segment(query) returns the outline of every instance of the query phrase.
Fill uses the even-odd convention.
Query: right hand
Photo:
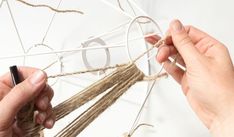
[[[167,72],[180,84],[185,95],[188,101],[192,108],[205,125],[209,128],[214,136],[220,136],[231,137],[231,131],[234,132],[234,70],[230,55],[227,49],[224,45],[207,34],[191,26],[184,27],[179,20],[174,20],[170,25],[168,32],[168,36],[166,40],[166,45],[159,46],[159,50],[156,58],[160,63],[164,62],[164,67]],[[173,57],[177,56],[177,62],[186,68],[186,71],[181,69],[168,60],[169,56]],[[158,37],[154,36],[146,38],[149,43],[154,44],[158,41]]]

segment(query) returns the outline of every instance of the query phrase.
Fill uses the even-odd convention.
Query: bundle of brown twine
[[[159,45],[163,44],[164,40],[162,39],[156,43],[153,47],[148,50],[131,62],[127,64],[122,64],[105,68],[94,69],[90,70],[75,72],[71,73],[61,74],[47,77],[52,78],[64,76],[73,75],[91,72],[109,69],[117,69],[105,77],[94,83],[82,91],[61,103],[52,109],[56,116],[56,122],[88,102],[96,97],[101,96],[99,100],[80,115],[71,123],[68,125],[55,136],[60,137],[72,137],[76,136],[80,133],[93,121],[103,112],[113,104],[115,103],[117,99],[123,95],[128,89],[138,81],[149,80],[154,80],[165,75],[166,74],[150,76],[146,76],[139,70],[135,64],[136,61],[147,53],[155,47],[159,47]],[[27,110],[21,109],[17,116],[17,124],[25,131],[24,136],[27,137],[39,137],[44,135],[40,132],[44,129],[41,125],[35,123],[34,117],[35,113],[34,102],[32,101],[24,107]],[[55,12],[60,13],[74,13],[85,14],[81,11],[77,10],[60,10],[52,7],[48,5],[40,4],[33,4],[28,2],[24,0],[15,0],[31,7],[47,8]],[[120,7],[122,6],[118,0]]]
[[[144,74],[137,68],[135,64],[128,64],[130,65],[117,69],[116,71],[119,75],[117,79],[112,79],[114,78],[113,76],[109,77],[107,77],[114,83],[111,83],[111,86],[108,81],[103,82],[106,83],[108,88],[106,94],[93,105],[84,112],[78,117],[70,124],[62,130],[55,136],[60,137],[65,137],[69,136],[70,137],[74,137],[76,136],[82,131],[94,120],[103,112],[109,107],[122,95],[126,92],[128,88],[129,88],[137,82],[143,80],[144,76]],[[99,91],[98,87],[94,87],[94,91],[98,92]]]
[[[91,85],[75,95],[61,103],[52,109],[56,116],[56,121],[57,121],[66,116],[83,105],[95,98],[102,95],[102,97],[95,103],[85,111],[81,114],[73,121],[58,133],[55,137],[74,137],[78,135],[93,121],[103,112],[113,104],[115,103],[117,99],[123,95],[128,89],[138,81],[149,80],[154,80],[161,77],[166,76],[166,73],[158,74],[154,76],[145,76],[143,72],[135,65],[135,62],[146,53],[154,48],[152,48],[145,52],[132,62],[125,64],[117,65],[114,67],[102,68],[105,69],[110,69],[117,68],[113,72],[101,79]],[[39,125],[34,123],[32,117],[34,110],[32,106],[27,106],[32,108],[30,112],[25,112],[25,114],[20,121],[25,124],[23,125],[26,137],[36,137],[41,135],[41,132],[44,128]],[[88,71],[84,71],[72,73],[61,74],[49,77],[51,78],[63,76],[83,73],[90,72],[90,70]],[[162,42],[161,40],[156,44],[161,44]],[[96,71],[101,69],[95,69],[91,71]],[[29,103],[32,104],[34,103]]]
[[[129,63],[128,65],[124,65],[119,67],[114,71],[110,74],[94,83],[82,91],[68,99],[56,106],[53,110],[56,116],[56,121],[57,121],[64,117],[91,100],[102,94],[105,94],[98,101],[79,116],[71,123],[58,133],[56,136],[61,137],[76,136],[90,124],[96,118],[110,106],[124,93],[133,85],[138,81],[142,81],[145,75],[140,71],[134,63]],[[34,132],[40,133],[38,132],[44,128],[40,128],[40,125],[34,126],[31,125],[31,123],[28,123],[27,127],[31,126],[30,130],[26,130],[28,135],[33,136],[37,134]]]

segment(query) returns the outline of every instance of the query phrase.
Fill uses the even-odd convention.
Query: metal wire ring
[[[33,48],[42,47],[44,47],[52,51],[52,52],[55,50],[49,46],[45,44],[41,43],[42,44],[36,44],[30,47],[29,48],[26,52],[26,54],[30,52]],[[58,54],[56,53],[52,53],[56,55],[57,59],[58,60],[54,62],[58,62],[60,67],[59,72],[60,73],[62,73],[63,64],[61,60],[63,58]],[[58,79],[58,77],[55,82],[51,84],[51,86],[55,85],[57,83]],[[24,65],[25,63],[25,57],[24,59]],[[47,70],[50,66],[46,68]]]
[[[91,43],[97,43],[101,45],[102,46],[106,45],[106,44],[103,40],[99,38],[94,38],[96,39],[93,39],[84,43],[80,44],[82,45],[82,49],[83,48],[90,46]],[[87,56],[87,50],[82,50],[82,57],[84,64],[85,65],[87,69],[93,69],[93,68],[88,61]],[[102,67],[106,67],[110,65],[110,53],[108,48],[105,48],[106,58],[106,62],[104,66]],[[92,73],[97,75],[98,74],[100,75],[106,72],[102,71],[99,71],[101,72],[92,72]]]
[[[129,59],[132,63],[133,60],[130,54],[129,43],[129,36],[130,30],[132,26],[135,22],[142,23],[138,21],[138,19],[143,18],[144,19],[148,19],[149,20],[156,26],[162,36],[162,32],[159,26],[156,22],[156,21],[151,18],[147,16],[138,16],[133,19],[132,20],[129,24],[128,28],[127,26],[126,35],[126,51]],[[148,57],[147,61],[149,59]]]

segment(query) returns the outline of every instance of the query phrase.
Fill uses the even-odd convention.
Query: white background
[[[233,29],[234,19],[234,13],[233,6],[234,2],[231,0],[138,0],[142,8],[152,17],[160,22],[160,26],[163,27],[164,32],[166,31],[171,20],[175,19],[179,19],[186,25],[192,25],[196,27],[201,29],[219,40],[225,44],[228,48],[233,59],[234,57],[234,33]],[[170,78],[170,79],[163,81],[155,91],[155,97],[152,97],[152,101],[158,106],[152,109],[155,114],[155,122],[158,123],[157,135],[154,136],[163,137],[208,137],[210,136],[208,131],[198,119],[194,113],[190,109],[184,97],[181,92],[179,85],[177,84]]]
[[[152,17],[159,23],[165,33],[171,20],[175,18],[179,19],[185,24],[191,24],[205,31],[224,43],[228,47],[233,59],[234,49],[232,45],[234,45],[233,33],[234,15],[233,6],[234,2],[230,0],[220,1],[222,0],[179,0],[137,0],[137,3]],[[142,121],[152,124],[155,128],[141,128],[134,136],[139,137],[210,137],[209,132],[199,120],[190,108],[180,89],[180,86],[170,78],[160,81],[155,88],[143,116]],[[85,3],[83,0],[83,7],[75,4],[74,3],[73,8],[84,9],[92,11],[92,8],[101,14],[98,17],[91,13],[91,17],[96,20],[100,19],[99,22],[91,22],[87,16],[85,24],[80,24],[80,17],[74,19],[74,15],[58,17],[56,21],[58,22],[47,41],[51,45],[55,44],[54,49],[62,49],[64,42],[69,47],[76,37],[80,40],[86,38],[90,35],[96,34],[102,30],[106,30],[106,28],[110,27],[114,24],[126,19],[126,17],[119,15],[115,12],[107,12],[109,8],[98,6],[97,1],[93,2],[87,0]],[[136,114],[145,92],[145,86],[142,91],[141,88],[133,89],[137,92],[131,92],[123,97],[114,107],[105,113],[93,124],[81,134],[82,137],[91,136],[104,137],[121,136],[121,134],[128,131]],[[25,6],[12,2],[13,8],[19,27],[23,39],[27,48],[34,44],[40,42],[52,13],[46,10],[40,9],[39,12],[28,12],[32,10]],[[21,50],[10,19],[5,7],[0,8],[0,26],[1,46],[0,51],[1,55],[6,55],[19,54]],[[81,89],[76,86],[67,85],[63,83],[59,83],[63,86],[55,86],[56,93],[54,104],[77,92],[68,92],[68,90]],[[18,60],[1,61],[1,74],[8,70],[8,66],[14,64],[22,64],[22,58]],[[46,131],[46,136],[51,136],[61,128],[59,126],[67,124],[70,119],[66,119],[61,122],[51,131]],[[88,86],[87,81],[73,78],[67,80]],[[67,72],[79,68],[74,62],[70,63],[74,65],[73,68],[66,68]],[[69,30],[75,25],[80,26],[73,31]],[[66,20],[73,18],[75,22],[66,22]],[[63,23],[68,23],[69,29],[65,26],[62,27]],[[101,19],[106,20],[104,26]],[[117,61],[119,55],[115,53]],[[114,18],[112,14],[119,16]],[[55,28],[63,28],[61,31]],[[125,58],[127,57],[121,54],[121,57]],[[70,7],[68,3],[65,7]],[[83,30],[81,34],[79,30]],[[45,57],[43,61],[47,61]],[[151,63],[156,65],[156,62]],[[73,117],[78,116],[73,114]],[[61,39],[65,37],[67,39]],[[36,65],[38,62],[34,62]]]

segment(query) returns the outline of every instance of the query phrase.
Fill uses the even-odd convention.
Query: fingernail
[[[153,41],[151,37],[146,37],[145,40],[150,43],[152,44],[152,40]]]
[[[45,110],[47,108],[49,101],[49,100],[48,96],[44,96],[46,97],[43,97],[41,103],[41,108],[42,106]]]
[[[39,123],[42,124],[43,124],[44,120],[45,122],[46,117],[46,113],[45,112],[41,112],[41,114],[40,112],[38,118],[39,116]]]
[[[174,20],[172,23],[172,29],[176,32],[180,32],[182,30],[183,26],[179,20]]]
[[[49,118],[46,122],[46,126],[51,127],[53,127],[54,123],[54,120],[50,118],[50,120]]]
[[[150,40],[150,37],[145,37],[146,42],[147,41]]]
[[[40,70],[39,70],[35,72],[34,72],[30,79],[31,84],[35,85],[43,80],[45,80],[45,76],[46,77],[44,72]]]

